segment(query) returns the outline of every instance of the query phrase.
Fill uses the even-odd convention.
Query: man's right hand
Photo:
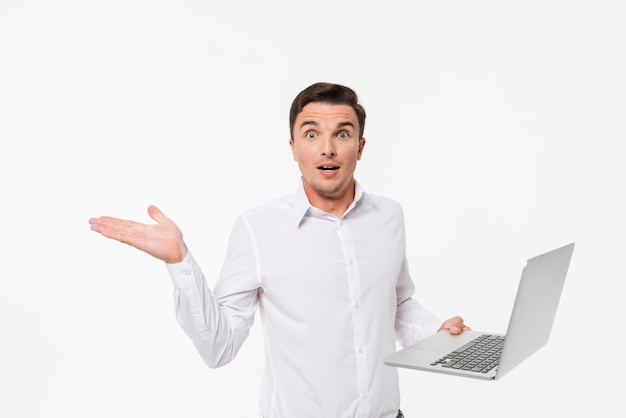
[[[89,222],[92,230],[97,232],[108,238],[119,241],[134,247],[168,263],[177,263],[182,261],[187,254],[188,250],[183,240],[182,233],[176,224],[168,218],[156,206],[149,206],[148,213],[156,223],[151,225],[105,216],[97,218],[91,218]]]

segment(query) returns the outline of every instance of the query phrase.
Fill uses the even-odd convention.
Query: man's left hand
[[[471,330],[470,326],[465,325],[463,318],[459,316],[454,317],[449,319],[444,322],[438,331],[444,330],[448,330],[452,335],[458,335],[465,331]]]

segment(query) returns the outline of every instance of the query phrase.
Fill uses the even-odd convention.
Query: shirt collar
[[[316,209],[311,205],[305,192],[302,178],[298,185],[295,195],[294,204],[294,213],[296,225],[298,228],[304,218],[312,209]],[[355,196],[354,200],[343,215],[344,217],[356,207],[356,206],[367,194],[362,186],[355,179]]]

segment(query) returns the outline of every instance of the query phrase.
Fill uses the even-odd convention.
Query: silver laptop
[[[491,380],[500,378],[513,369],[546,344],[550,335],[563,286],[569,266],[575,243],[572,243],[527,260],[523,270],[506,335],[491,332],[467,331],[457,336],[450,335],[448,331],[441,331],[384,359],[385,365]]]

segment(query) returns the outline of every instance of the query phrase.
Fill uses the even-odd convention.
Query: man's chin
[[[329,182],[320,182],[310,185],[316,193],[326,198],[331,199],[337,199],[341,197],[346,193],[349,183],[349,182],[328,184]]]

